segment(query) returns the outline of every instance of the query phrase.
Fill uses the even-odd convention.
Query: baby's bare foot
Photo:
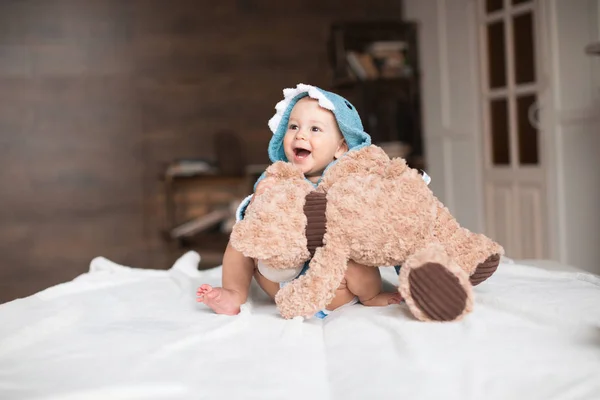
[[[400,304],[403,300],[401,295],[397,292],[382,292],[377,295],[373,298],[369,300],[363,301],[361,299],[361,303],[366,306],[377,307],[381,307],[393,304]]]
[[[393,293],[389,293],[390,297],[389,296],[388,303],[389,305],[394,304],[400,304],[403,300],[402,296],[397,292]]]
[[[219,287],[214,288],[207,284],[202,284],[197,291],[197,301],[205,303],[209,307],[218,314],[233,315],[239,315],[241,303],[237,292]]]

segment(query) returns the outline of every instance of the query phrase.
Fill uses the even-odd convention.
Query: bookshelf
[[[405,158],[412,167],[424,168],[421,126],[420,73],[418,54],[418,25],[414,22],[398,20],[368,20],[364,21],[342,21],[333,23],[330,28],[328,50],[331,68],[331,90],[345,97],[355,105],[366,129],[375,144],[399,142],[411,148]]]

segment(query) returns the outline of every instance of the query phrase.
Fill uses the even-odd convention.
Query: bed
[[[404,305],[370,309],[357,304],[333,313],[324,320],[282,320],[271,302],[255,287],[238,317],[216,315],[193,298],[199,282],[220,283],[220,268],[198,272],[199,253],[188,252],[168,270],[148,270],[123,266],[101,257],[92,260],[89,271],[70,282],[55,286],[29,297],[0,305],[0,399],[370,399],[600,399],[600,277],[551,262],[503,260],[495,276],[476,288],[475,312],[456,323],[423,323],[412,319]],[[386,282],[396,282],[393,268],[381,269]]]

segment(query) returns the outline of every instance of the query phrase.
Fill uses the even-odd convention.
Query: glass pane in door
[[[513,20],[513,25],[515,72],[515,80],[516,84],[534,83],[536,79],[535,69],[535,59],[533,15],[527,12],[526,14],[515,16]]]
[[[539,122],[536,120],[540,117],[537,112],[533,112],[533,107],[536,103],[536,95],[525,95],[517,98],[517,122],[518,134],[519,162],[523,165],[537,165],[539,162],[538,135],[538,131],[536,127]]]
[[[492,138],[491,142],[492,146],[492,161],[494,165],[506,165],[510,164],[509,126],[508,121],[508,103],[507,99],[496,99],[490,101],[490,116],[491,134]]]
[[[505,46],[504,23],[501,21],[490,24],[487,26],[488,40],[488,54],[489,84],[491,89],[501,88],[506,86],[506,59]]]
[[[503,7],[503,0],[486,0],[486,10],[489,14],[490,13],[501,10]]]

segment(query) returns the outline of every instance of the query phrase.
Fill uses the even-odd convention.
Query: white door
[[[473,0],[404,0],[404,11],[406,19],[419,22],[418,38],[421,73],[424,144],[428,174],[432,177],[431,190],[444,203],[463,226],[474,231],[487,233],[484,226],[482,153],[481,110],[480,105],[479,72],[477,32],[477,3]]]
[[[539,51],[540,14],[538,0],[477,0],[477,21],[479,37],[480,83],[483,124],[483,157],[486,231],[503,245],[509,258],[548,258],[548,209],[546,179],[546,168],[548,161],[543,151],[545,136],[540,123],[542,117],[544,98],[550,92],[543,85]]]
[[[536,34],[539,28],[537,3],[530,0],[405,0],[406,19],[419,21],[420,64],[422,69],[424,139],[427,168],[432,178],[431,189],[448,207],[462,225],[472,230],[485,233],[502,244],[510,257],[545,257],[548,249],[546,224],[547,208],[544,166],[546,162],[541,150],[543,139],[536,122],[541,116],[536,106],[542,97],[537,51]]]

